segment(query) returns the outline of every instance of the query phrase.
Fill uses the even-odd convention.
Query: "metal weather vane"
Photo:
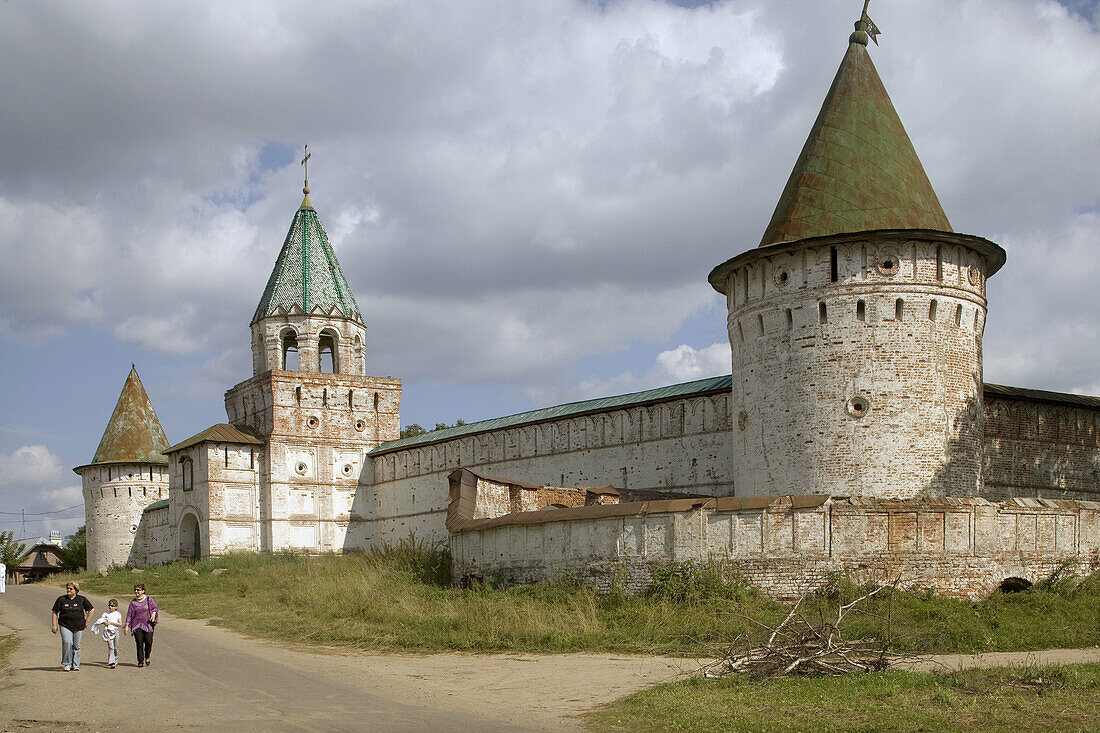
[[[870,0],[864,0],[864,5],[860,20],[856,23],[856,29],[865,31],[870,38],[878,46],[877,36],[882,32],[870,18],[867,11]]]

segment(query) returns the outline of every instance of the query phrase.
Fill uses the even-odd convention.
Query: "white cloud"
[[[729,374],[731,367],[731,351],[728,342],[719,342],[698,350],[685,344],[658,353],[652,365],[641,375],[626,371],[609,379],[588,378],[577,384],[558,389],[534,388],[526,390],[527,398],[538,404],[555,404],[647,390],[663,386]]]
[[[44,445],[29,445],[20,447],[8,454],[0,454],[0,491],[22,486],[40,487],[55,483],[61,478],[66,478],[60,459]]]
[[[368,325],[370,372],[465,387],[503,384],[544,404],[575,394],[596,396],[689,379],[721,363],[721,319],[696,342],[680,335],[683,324],[720,300],[705,283],[710,267],[756,245],[840,60],[855,12],[848,0],[799,3],[729,0],[690,9],[655,0],[583,1],[437,0],[350,2],[298,3],[9,3],[0,30],[0,63],[21,73],[0,75],[5,120],[0,137],[0,336],[34,346],[93,329],[114,339],[79,354],[91,384],[117,384],[116,368],[142,350],[174,357],[161,394],[175,406],[203,402],[251,374],[248,323],[300,198],[302,166],[265,167],[265,150],[310,143],[312,200],[325,222]],[[1100,272],[1100,145],[1100,41],[1096,11],[1067,13],[1048,0],[933,0],[882,4],[872,14],[885,33],[871,53],[953,225],[1005,245],[1009,264],[991,280],[985,355],[989,380],[1054,389],[1094,388],[1099,314],[1091,292]],[[165,428],[174,436],[224,418],[188,414]]]

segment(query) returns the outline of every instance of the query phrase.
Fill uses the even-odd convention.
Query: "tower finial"
[[[309,194],[308,172],[308,161],[311,156],[308,150],[308,143],[304,147],[305,153],[303,159],[299,162],[305,167],[304,182],[303,193],[307,195]]]
[[[308,150],[308,143],[304,147],[304,156],[300,163],[305,167],[303,192],[304,196],[300,209],[312,209],[312,205],[308,197],[309,192],[310,192],[308,180],[308,161],[311,156]]]
[[[870,0],[864,0],[863,10],[860,18],[854,25],[855,29],[849,38],[849,43],[855,43],[866,46],[868,41],[868,37],[878,45],[877,37],[881,32],[877,26],[870,18],[867,11]]]

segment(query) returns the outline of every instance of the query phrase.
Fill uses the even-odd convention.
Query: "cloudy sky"
[[[31,535],[82,524],[81,499],[75,466],[91,460],[129,368],[135,362],[172,443],[224,419],[223,392],[251,375],[248,323],[301,196],[301,145],[309,142],[311,195],[368,324],[368,373],[403,378],[402,424],[471,421],[588,397],[633,391],[722,373],[729,368],[722,300],[705,282],[711,267],[757,244],[842,55],[861,4],[858,0],[673,2],[669,0],[385,0],[345,2],[8,2],[0,4],[0,413],[0,528]],[[1096,0],[874,0],[869,11],[884,33],[871,53],[955,230],[991,238],[1008,250],[1008,265],[990,281],[985,356],[987,381],[1100,395],[1100,106],[1100,12]]]

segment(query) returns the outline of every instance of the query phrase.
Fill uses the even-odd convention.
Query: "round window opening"
[[[788,285],[791,280],[791,274],[789,268],[783,267],[777,270],[773,279],[775,283],[778,287],[784,287]]]
[[[352,476],[353,467],[351,464],[344,464],[341,469],[343,476]]]
[[[310,416],[307,420],[307,426],[310,428],[316,428],[319,424],[319,419],[314,416]]]
[[[309,466],[304,462],[301,461],[296,464],[295,469],[296,473],[300,475],[305,475]]]
[[[866,415],[870,409],[870,402],[866,397],[860,396],[856,396],[849,399],[846,404],[847,412],[853,417],[860,418]]]
[[[740,430],[745,430],[746,426],[747,426],[748,416],[745,411],[741,411],[738,416],[738,426]]]
[[[135,524],[131,524],[129,529],[130,529],[131,534],[135,534],[137,530],[137,525]]]
[[[362,432],[366,428],[366,424],[364,420],[360,419],[354,423],[355,430]]]
[[[877,265],[877,269],[881,275],[889,277],[896,275],[900,269],[901,259],[896,251],[887,250],[881,253]]]

